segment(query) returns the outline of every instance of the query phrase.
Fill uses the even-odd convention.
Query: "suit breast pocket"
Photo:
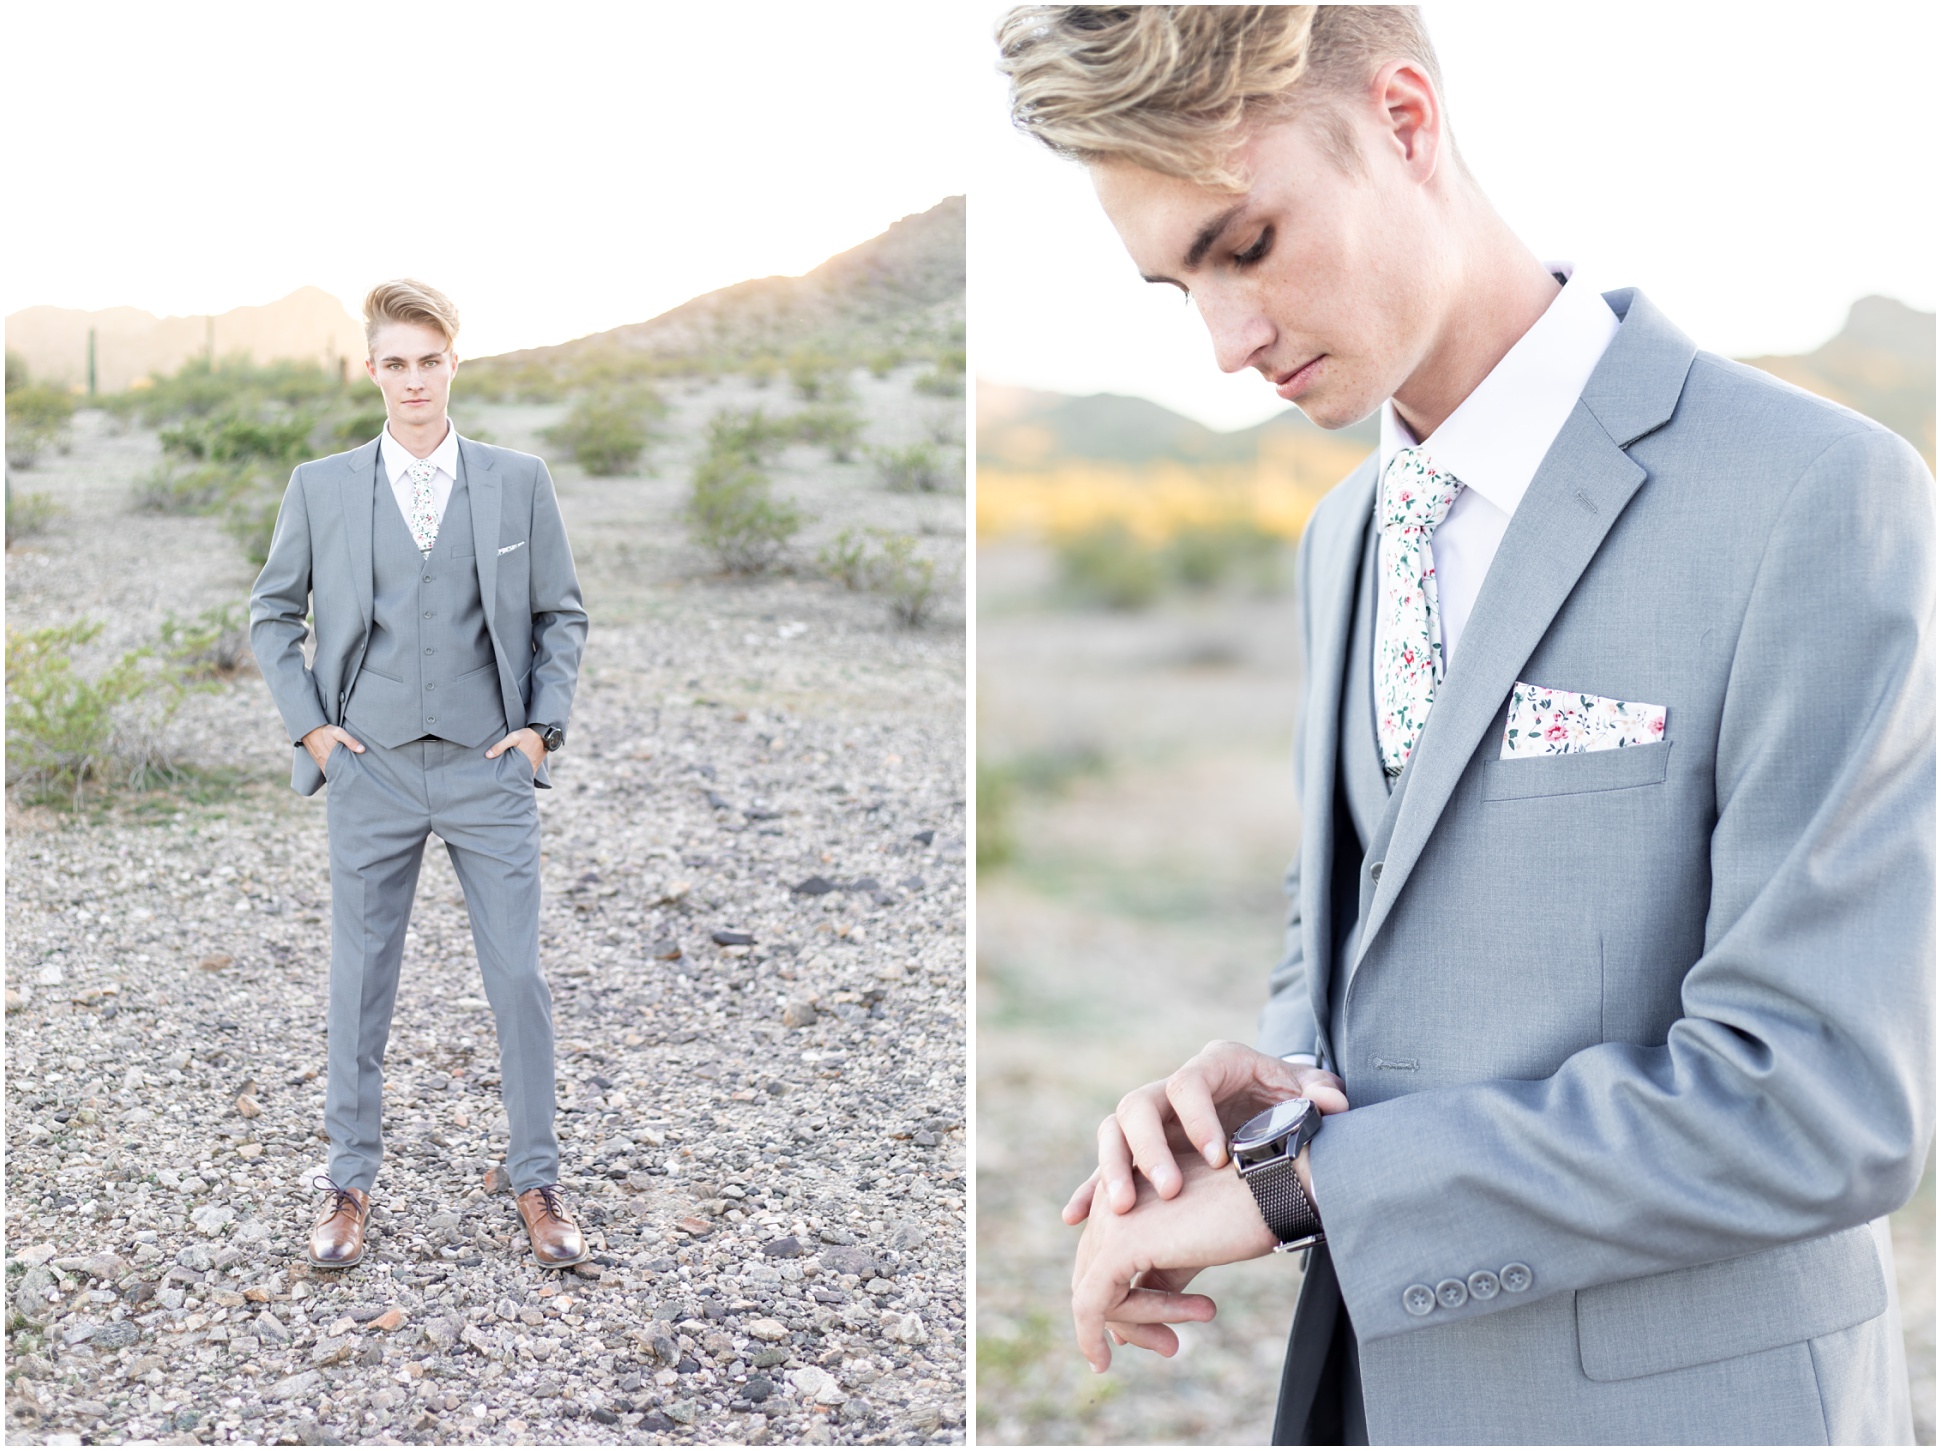
[[[1668,740],[1648,744],[1554,755],[1489,760],[1484,765],[1483,799],[1493,801],[1610,791],[1661,784],[1666,780],[1672,742]]]

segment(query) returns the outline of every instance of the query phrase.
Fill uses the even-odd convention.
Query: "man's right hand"
[[[1099,1126],[1099,1168],[1075,1190],[1061,1217],[1072,1226],[1085,1220],[1094,1205],[1094,1190],[1104,1185],[1100,1200],[1122,1215],[1138,1202],[1133,1170],[1142,1172],[1162,1199],[1177,1196],[1184,1181],[1168,1139],[1170,1132],[1183,1134],[1213,1169],[1227,1164],[1227,1137],[1260,1110],[1295,1097],[1308,1097],[1324,1115],[1348,1109],[1343,1081],[1332,1072],[1283,1061],[1235,1041],[1214,1041],[1168,1078],[1131,1091]]]
[[[354,752],[363,753],[366,747],[338,726],[326,724],[313,729],[302,738],[302,743],[321,771],[328,756],[336,743],[342,743]]]

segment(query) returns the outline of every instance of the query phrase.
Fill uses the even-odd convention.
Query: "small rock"
[[[681,1425],[693,1424],[698,1412],[697,1402],[691,1400],[671,1402],[664,1407],[666,1417]]]
[[[262,1112],[261,1106],[255,1098],[248,1094],[241,1094],[235,1101],[235,1108],[237,1113],[246,1119],[252,1119],[259,1116]]]
[[[933,844],[936,833],[934,829],[926,829],[913,834],[912,839],[922,845],[927,846]]]
[[[682,949],[676,941],[670,939],[656,942],[649,950],[651,957],[657,960],[670,961],[679,960],[682,956]]]
[[[21,1010],[26,1006],[26,999],[21,992],[8,987],[5,991],[5,1013],[11,1014]]]
[[[785,1027],[798,1028],[812,1025],[817,1021],[818,1013],[814,1004],[806,1000],[796,999],[788,1002],[784,1005],[781,1016]]]
[[[841,1421],[847,1424],[860,1424],[870,1419],[873,1409],[865,1398],[853,1397],[843,1402],[839,1413]]]
[[[908,1345],[922,1345],[928,1342],[929,1337],[920,1317],[914,1313],[908,1313],[901,1317],[892,1331],[894,1338],[900,1343]]]
[[[819,875],[813,875],[790,888],[792,892],[804,895],[815,896],[824,895],[837,889],[835,883]]]
[[[603,1271],[601,1266],[593,1260],[588,1259],[572,1267],[575,1273],[583,1278],[596,1281],[602,1278]]]
[[[788,1352],[778,1347],[769,1347],[757,1352],[753,1359],[754,1366],[759,1369],[768,1369],[784,1365],[788,1358]]]
[[[820,1258],[826,1270],[838,1275],[854,1274],[862,1280],[874,1276],[876,1268],[873,1254],[866,1248],[850,1245],[846,1246],[834,1246],[822,1252]]]
[[[198,963],[198,967],[205,971],[213,973],[220,972],[234,965],[234,957],[228,954],[216,953],[203,957]]]
[[[292,1338],[290,1332],[271,1311],[265,1310],[253,1322],[260,1337],[280,1345],[288,1344]]]
[[[211,1236],[219,1234],[235,1221],[234,1213],[227,1205],[211,1204],[199,1207],[190,1214],[191,1221],[200,1233]]]
[[[781,1341],[787,1339],[789,1332],[787,1327],[778,1321],[771,1318],[761,1318],[748,1323],[745,1327],[747,1333],[759,1339],[770,1341]]]
[[[689,1216],[677,1221],[677,1227],[692,1235],[704,1235],[710,1232],[713,1227],[709,1220],[695,1216]]]
[[[786,1236],[770,1242],[763,1247],[763,1254],[772,1258],[800,1258],[806,1251],[801,1242],[793,1236]]]
[[[59,986],[64,980],[64,971],[58,964],[46,964],[39,969],[37,975],[37,982],[43,986]]]
[[[375,1318],[370,1323],[373,1328],[387,1332],[397,1330],[406,1322],[407,1316],[402,1308],[394,1306]]]
[[[176,1257],[176,1265],[198,1272],[205,1272],[213,1268],[214,1261],[211,1252],[203,1245],[191,1243],[179,1251]]]
[[[751,1402],[759,1403],[768,1399],[774,1390],[773,1382],[759,1375],[750,1377],[743,1388],[744,1396]]]
[[[509,1173],[503,1164],[493,1166],[485,1175],[484,1186],[488,1193],[503,1193],[511,1190],[511,1181]]]
[[[266,1400],[280,1402],[304,1397],[325,1384],[322,1375],[317,1370],[306,1370],[279,1380],[263,1394]]]
[[[110,1349],[119,1349],[135,1344],[140,1338],[140,1329],[131,1320],[110,1321],[99,1329],[93,1337],[92,1342],[95,1346]]]
[[[856,1242],[855,1236],[849,1232],[838,1227],[830,1226],[822,1229],[819,1233],[819,1239],[825,1244],[836,1246],[853,1246]]]
[[[744,946],[755,945],[756,939],[752,934],[739,931],[719,930],[711,933],[711,939],[717,946]]]
[[[50,1242],[43,1243],[27,1247],[11,1258],[30,1268],[35,1268],[43,1265],[57,1253],[57,1247]]]
[[[348,1336],[325,1336],[318,1341],[311,1356],[311,1363],[316,1366],[336,1365],[349,1360],[357,1348]]]
[[[665,1414],[659,1411],[652,1411],[645,1414],[640,1424],[640,1429],[651,1432],[665,1433],[674,1430],[674,1422]]]

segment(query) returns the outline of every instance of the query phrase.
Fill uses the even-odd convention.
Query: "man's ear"
[[[376,370],[374,360],[368,356],[363,363],[365,369],[368,377],[375,383],[376,381]]]
[[[1430,78],[1414,61],[1396,60],[1383,65],[1371,83],[1371,95],[1381,112],[1389,145],[1415,181],[1428,182],[1437,170],[1445,137],[1445,123],[1440,98]]]

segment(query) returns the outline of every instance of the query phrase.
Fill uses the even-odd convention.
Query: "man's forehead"
[[[434,329],[419,324],[399,322],[386,325],[376,333],[373,352],[379,357],[422,358],[450,352],[452,344]]]
[[[1141,270],[1151,277],[1196,268],[1221,232],[1248,206],[1252,195],[1213,190],[1201,184],[1130,163],[1101,162],[1089,168],[1099,201]]]

